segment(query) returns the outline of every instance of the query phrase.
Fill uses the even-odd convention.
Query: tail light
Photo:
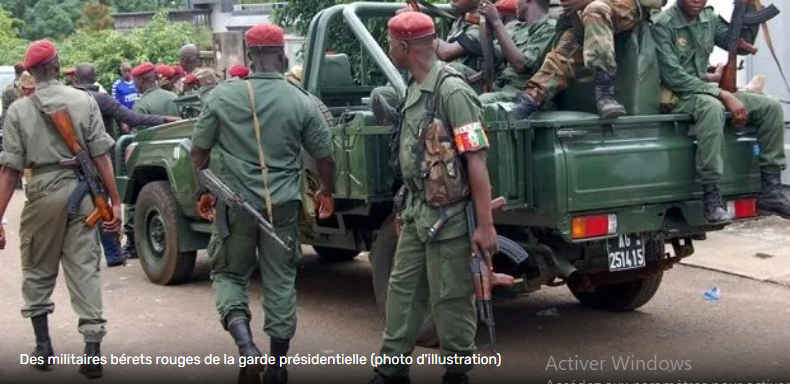
[[[601,215],[595,215],[574,217],[572,220],[572,239],[581,239],[598,237],[616,234],[617,232],[617,214],[603,214]]]
[[[131,143],[125,148],[124,155],[124,164],[128,163],[128,161],[132,154],[137,144],[138,143]]]
[[[731,201],[727,202],[727,208],[728,212],[734,215],[735,219],[741,219],[755,217],[758,215],[757,204],[757,198],[745,198]]]

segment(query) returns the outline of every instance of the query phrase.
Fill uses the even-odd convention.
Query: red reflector
[[[616,233],[617,229],[617,220],[616,215],[612,214],[607,215],[599,215],[574,217],[572,221],[572,238],[577,239],[597,237],[604,236]]]
[[[756,217],[758,214],[756,202],[757,202],[756,198],[746,198],[744,199],[740,199],[728,202],[728,211],[734,215],[736,219],[741,219],[745,218]]]

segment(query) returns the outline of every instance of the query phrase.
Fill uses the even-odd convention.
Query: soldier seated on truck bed
[[[757,138],[760,147],[761,193],[757,204],[761,215],[777,215],[790,220],[790,202],[782,192],[781,172],[785,167],[783,110],[779,102],[764,95],[748,92],[731,93],[718,87],[717,80],[706,75],[710,55],[715,45],[725,49],[729,25],[710,7],[706,7],[707,0],[678,0],[678,3],[667,9],[658,16],[652,30],[657,46],[661,80],[664,86],[675,94],[677,102],[671,112],[691,114],[696,124],[697,152],[697,172],[703,183],[706,221],[725,224],[733,219],[733,214],[726,211],[722,200],[718,184],[722,176],[724,166],[723,162],[725,110],[733,113],[732,127],[736,129],[749,123],[757,128]],[[758,26],[756,25],[743,36],[751,44],[756,38]],[[702,79],[713,80],[717,82],[707,82]]]

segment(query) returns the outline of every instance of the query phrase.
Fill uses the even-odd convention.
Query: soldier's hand
[[[498,23],[501,24],[501,17],[499,12],[495,5],[487,0],[481,0],[478,7],[479,12],[485,17],[487,22],[491,23],[492,26]]]
[[[315,195],[315,199],[318,204],[318,218],[322,220],[326,219],[330,217],[334,214],[335,206],[335,202],[333,197],[331,193],[326,192],[322,189],[318,190]]]
[[[213,222],[215,217],[215,200],[213,196],[208,193],[204,193],[199,198],[197,206],[199,215],[204,219],[208,221]]]
[[[111,208],[113,212],[113,219],[108,222],[103,222],[102,225],[105,231],[111,233],[121,233],[122,221],[121,204],[112,204]]]
[[[5,234],[4,227],[0,222],[0,250],[5,249],[6,243],[6,239]]]
[[[580,11],[592,2],[592,0],[560,0],[564,15],[568,15]]]
[[[173,116],[163,116],[164,121],[167,123],[175,122],[178,121],[183,120],[179,117]]]
[[[480,226],[474,231],[473,238],[472,251],[484,258],[489,270],[493,270],[492,258],[498,251],[498,239],[496,231],[493,225],[488,225],[484,226]]]
[[[748,113],[743,103],[733,94],[727,91],[722,90],[720,98],[727,110],[732,113],[732,120],[731,124],[734,129],[739,129],[744,127],[748,121]]]
[[[720,63],[715,66],[709,67],[707,71],[706,77],[706,81],[716,83],[720,82],[720,80],[724,72],[724,65]]]

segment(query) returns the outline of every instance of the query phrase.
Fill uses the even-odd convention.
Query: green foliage
[[[18,37],[19,29],[25,24],[21,20],[14,18],[10,12],[0,8],[0,64],[5,65],[11,65],[22,59],[27,43],[26,41]]]
[[[99,31],[112,28],[113,24],[109,6],[96,2],[85,3],[83,10],[82,15],[76,23],[77,28],[90,31]]]
[[[74,22],[79,18],[82,7],[83,0],[39,0],[33,7],[28,9],[25,13],[25,25],[22,29],[21,36],[32,41],[46,37],[58,39],[64,37],[74,32]]]

